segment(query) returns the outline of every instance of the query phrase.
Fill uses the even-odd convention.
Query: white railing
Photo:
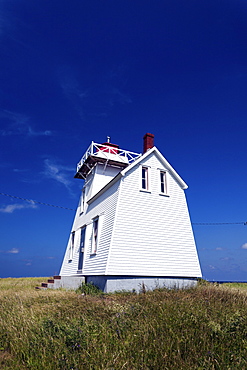
[[[111,159],[115,159],[116,161],[128,163],[130,164],[141,156],[141,154],[128,151],[111,146],[96,143],[92,142],[81,159],[77,166],[77,171],[78,173],[83,164],[89,156],[99,156],[104,157],[104,155],[106,159],[109,159],[109,155],[111,155]]]

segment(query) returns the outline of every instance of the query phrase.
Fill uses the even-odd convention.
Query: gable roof
[[[127,167],[121,171],[122,176],[123,176],[134,167],[138,165],[145,159],[153,153],[155,154],[164,166],[169,172],[177,181],[182,188],[182,189],[186,189],[189,187],[188,186],[182,179],[170,164],[164,157],[156,147],[154,145],[154,147],[150,149],[145,153],[141,156],[135,161]]]
[[[108,189],[122,177],[126,175],[128,171],[129,171],[136,166],[140,165],[141,162],[153,153],[155,154],[164,166],[169,172],[177,181],[181,187],[184,190],[188,188],[188,186],[182,179],[170,164],[164,157],[156,147],[154,145],[154,147],[150,149],[145,153],[138,158],[137,160],[133,162],[127,167],[121,171],[108,183],[97,193],[91,198],[87,201],[88,204],[92,203],[95,200],[103,193]]]

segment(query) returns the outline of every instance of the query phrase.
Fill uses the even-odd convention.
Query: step
[[[68,289],[76,289],[80,286],[82,282],[85,282],[85,277],[83,276],[78,276],[74,275],[76,276],[54,276],[53,279],[51,278],[47,280],[47,283],[41,283],[41,287],[37,287],[34,289],[57,289],[61,288]]]

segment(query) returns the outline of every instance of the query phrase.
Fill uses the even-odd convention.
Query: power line
[[[30,199],[20,197],[0,192],[0,196],[1,195],[17,199],[25,201],[32,203],[48,206],[52,207],[57,208],[74,211],[77,209],[73,209],[61,206],[55,205],[37,201]],[[247,225],[247,222],[227,222],[209,223],[211,222],[203,223],[204,222],[198,223],[193,223],[192,221],[192,225],[200,225],[204,226],[215,225],[238,225]]]
[[[245,222],[238,222],[230,223],[231,222],[224,223],[226,222],[222,223],[223,222],[215,223],[193,223],[192,221],[192,225],[230,225],[237,224],[241,224],[245,225],[247,223]]]
[[[1,195],[17,199],[25,201],[32,203],[48,206],[56,208],[59,208],[69,210],[75,211],[75,209],[67,208],[68,207],[59,206],[51,204],[46,203],[24,198],[0,192],[0,196]]]

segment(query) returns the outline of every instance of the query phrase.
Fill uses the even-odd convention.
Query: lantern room
[[[119,172],[130,164],[138,158],[139,158],[141,154],[132,152],[126,150],[120,149],[117,144],[110,143],[110,138],[108,137],[106,142],[100,144],[92,142],[80,161],[77,166],[77,171],[74,177],[81,179],[86,179],[96,164],[102,164],[106,167],[109,166],[114,167],[119,169]]]

